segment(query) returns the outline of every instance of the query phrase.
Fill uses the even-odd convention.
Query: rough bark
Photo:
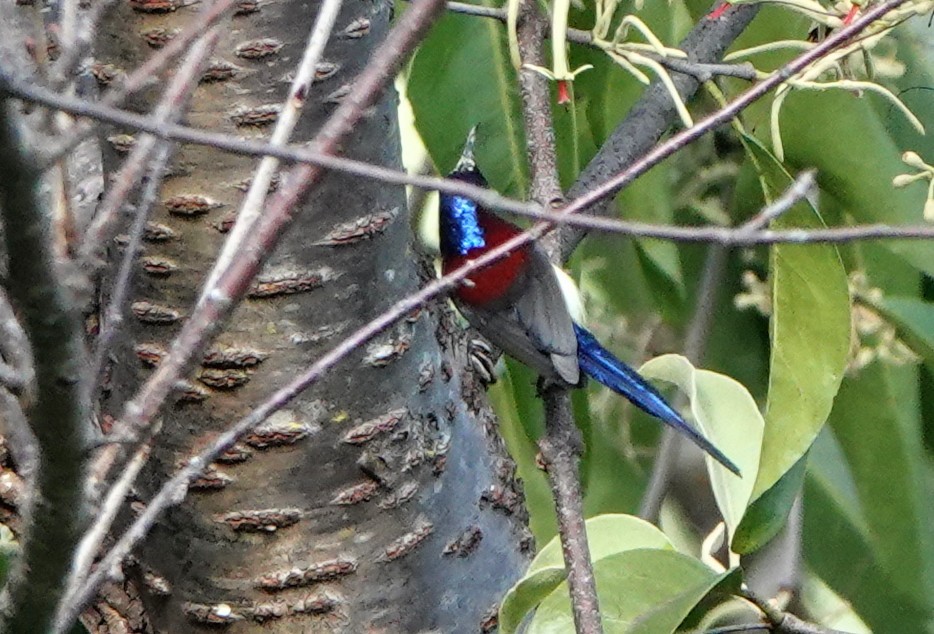
[[[493,417],[465,359],[459,328],[445,307],[423,310],[356,355],[229,453],[158,526],[139,552],[143,599],[157,632],[203,631],[227,622],[230,632],[361,631],[479,631],[501,595],[523,569],[531,549],[520,488],[493,427]],[[246,302],[239,309],[175,404],[165,409],[153,457],[137,493],[143,502],[181,461],[348,332],[377,314],[432,274],[430,263],[416,252],[402,189],[334,174],[312,194]],[[217,252],[253,161],[186,146],[176,153],[152,222],[169,230],[150,232],[130,306],[126,332],[114,354],[106,408],[114,413],[145,377],[191,305]],[[214,57],[237,66],[229,78],[200,85],[188,119],[193,125],[240,134],[267,135],[269,125],[244,126],[238,114],[285,98],[288,76],[304,45],[317,5],[292,1],[260,4],[257,11],[233,18]],[[345,2],[337,31],[363,18],[370,24],[361,37],[335,36],[325,54],[337,70],[314,87],[293,140],[308,139],[332,109],[337,90],[352,79],[390,23],[387,3]],[[108,25],[97,54],[100,61],[128,68],[148,52],[141,32],[183,27],[193,8],[147,14],[123,5]],[[396,167],[400,158],[394,95],[387,95],[345,146],[348,156]],[[260,59],[243,58],[244,43],[264,38],[280,49]],[[212,201],[186,216],[187,201]],[[151,108],[153,93],[133,106]]]

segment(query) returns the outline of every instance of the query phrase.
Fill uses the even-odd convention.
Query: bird
[[[637,407],[678,431],[731,472],[740,477],[740,470],[730,459],[685,420],[647,380],[605,348],[589,330],[573,320],[561,290],[557,275],[542,247],[533,241],[515,249],[501,259],[470,273],[452,293],[452,301],[470,325],[504,352],[533,369],[545,380],[556,381],[570,387],[583,387],[587,376],[626,398]],[[439,240],[442,274],[448,274],[521,233],[522,229],[466,196],[441,192],[439,203]],[[475,126],[468,135],[462,154],[447,178],[486,188],[488,184],[478,167],[474,154],[476,131]]]

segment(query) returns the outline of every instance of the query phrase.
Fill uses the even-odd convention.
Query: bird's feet
[[[487,386],[494,384],[497,380],[496,365],[502,353],[479,335],[468,338],[467,347],[468,357],[472,368],[474,372],[483,384]]]

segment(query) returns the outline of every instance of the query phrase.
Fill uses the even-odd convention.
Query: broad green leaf
[[[869,529],[868,540],[881,564],[892,578],[895,587],[921,605],[927,605],[934,611],[934,562],[925,556],[925,540],[930,539],[931,526],[926,525],[925,505],[931,504],[932,494],[923,478],[924,460],[920,430],[910,413],[894,395],[893,382],[897,373],[913,372],[913,368],[895,368],[877,360],[844,380],[829,420],[850,468]]]
[[[931,148],[932,136],[930,128],[932,101],[929,97],[931,66],[912,63],[923,56],[919,54],[902,60],[909,62],[908,72],[893,89],[929,128],[924,138],[915,131],[905,134],[904,117],[885,100],[868,92],[861,95],[835,89],[821,92],[797,91],[787,97],[781,112],[780,123],[787,165],[799,168],[817,168],[821,188],[842,201],[858,223],[910,224],[920,222],[924,195],[923,183],[902,190],[891,187],[892,178],[905,170],[899,158],[903,151],[913,149],[922,153]],[[806,17],[778,6],[764,6],[758,16],[740,37],[736,48],[743,48],[780,40],[801,39],[811,26]],[[934,274],[934,244],[930,241],[884,241],[886,247],[920,270]],[[744,112],[744,121],[761,135],[767,135],[770,99],[764,99]],[[753,60],[761,70],[772,70],[791,59],[794,54],[784,51],[755,56]],[[915,29],[917,44],[930,42],[930,32],[923,20],[914,20],[905,26]],[[898,29],[900,39],[909,41],[903,29]],[[745,85],[736,83],[738,90],[745,90]],[[899,46],[900,56],[906,47]]]
[[[894,176],[908,171],[900,159],[902,152],[911,148],[899,148],[891,138],[873,105],[875,97],[854,98],[848,91],[829,91],[819,94],[795,94],[787,99],[781,115],[782,135],[786,142],[786,154],[788,165],[817,168],[820,186],[842,202],[858,223],[916,224],[921,222],[925,193],[924,184],[920,183],[901,189],[894,188],[891,183]],[[934,241],[885,241],[885,246],[919,269],[934,276]],[[845,138],[845,150],[841,150],[841,142]]]
[[[772,347],[765,433],[761,460],[752,498],[757,499],[778,482],[805,454],[826,420],[845,368],[850,344],[850,305],[846,274],[838,253],[832,245],[775,245],[771,252],[771,279],[772,299],[771,336]],[[744,141],[757,160],[767,187],[766,198],[771,201],[787,188],[792,179],[769,152],[754,138],[746,137]],[[773,228],[814,228],[824,226],[819,214],[808,202],[801,202],[774,222]],[[760,515],[760,519],[768,519],[781,525],[787,512],[773,507],[770,513]],[[740,531],[746,534],[777,532],[777,528],[764,530],[748,528]],[[786,494],[774,499],[791,502]]]
[[[888,320],[895,326],[901,336],[917,355],[922,357],[930,367],[934,369],[934,303],[908,297],[887,296],[873,305]]]
[[[734,535],[730,547],[736,553],[747,554],[755,551],[762,547],[778,533],[784,525],[788,514],[801,488],[805,473],[807,454],[805,454],[771,487],[749,505],[741,522]]]
[[[637,517],[623,514],[606,514],[587,519],[586,526],[591,557],[595,561],[615,553],[638,548],[651,548],[674,549],[669,540],[657,527]],[[564,564],[562,549],[559,539],[555,538],[548,543],[534,559],[529,568],[529,573],[556,567],[563,568]]]
[[[560,541],[554,537],[534,559],[525,577],[509,590],[501,604],[499,623],[500,631],[506,634],[514,632],[526,614],[553,592],[566,578]],[[586,520],[588,540],[592,560],[596,562],[618,553],[634,549],[654,549],[673,550],[671,543],[659,529],[641,519],[629,515],[607,514]]]
[[[530,514],[529,526],[537,542],[542,545],[557,533],[556,519],[551,491],[545,475],[536,465],[537,446],[533,438],[537,435],[532,428],[531,421],[539,422],[543,420],[541,400],[536,397],[530,372],[519,366],[522,364],[509,362],[506,366],[507,370],[489,390],[489,397],[498,417],[498,428],[509,453],[516,462],[518,474],[523,483],[526,507]]]
[[[712,371],[694,368],[684,356],[670,354],[655,358],[642,366],[639,372],[646,377],[674,383],[688,396],[694,421],[705,437],[737,464],[746,477],[736,477],[708,456],[706,462],[714,494],[731,538],[734,533],[747,507],[758,470],[763,435],[764,421],[756,403],[745,387],[729,377]]]
[[[627,630],[627,634],[652,634],[669,630],[674,619],[680,618],[679,624],[686,626],[685,620],[693,613],[697,619],[701,617],[725,597],[739,593],[742,582],[742,571],[739,567],[718,575],[715,578],[689,589],[672,599],[659,604],[647,613],[638,617],[632,627]]]
[[[894,33],[897,44],[897,59],[904,64],[904,73],[900,76],[889,80],[892,90],[912,112],[927,126],[934,120],[934,99],[931,99],[930,87],[934,85],[934,47],[930,33],[930,26],[923,20],[913,20]],[[922,135],[890,104],[877,99],[871,101],[880,120],[899,148],[906,150],[911,149],[930,162],[934,161],[934,136],[929,128],[926,135]]]
[[[831,434],[822,434],[814,445],[805,488],[803,537],[805,557],[808,567],[837,593],[847,599],[861,618],[876,632],[926,632],[930,624],[930,613],[920,608],[898,591],[892,575],[880,564],[870,543],[870,531],[863,516],[864,510],[855,492],[856,486],[841,449]]]
[[[595,562],[594,568],[605,634],[632,632],[663,634],[674,632],[691,610],[731,572],[718,574],[694,558],[669,550],[637,549],[617,553]],[[529,634],[552,634],[573,632],[574,628],[566,582],[562,582],[538,608],[528,630]]]
[[[523,196],[527,188],[527,173],[525,144],[515,71],[510,63],[504,27],[499,21],[449,13],[440,19],[420,47],[412,63],[408,84],[408,96],[412,104],[418,130],[439,170],[444,172],[454,167],[469,129],[478,123],[478,163],[493,188],[506,194]],[[493,2],[480,2],[487,6],[495,6]]]

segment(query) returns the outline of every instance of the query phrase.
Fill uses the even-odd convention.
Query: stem
[[[580,434],[573,420],[571,400],[568,389],[562,386],[551,386],[543,392],[545,408],[546,433],[539,443],[556,507],[557,519],[566,569],[576,630],[578,634],[599,634],[603,632],[598,601],[583,512],[583,499],[578,470],[582,444]]]

